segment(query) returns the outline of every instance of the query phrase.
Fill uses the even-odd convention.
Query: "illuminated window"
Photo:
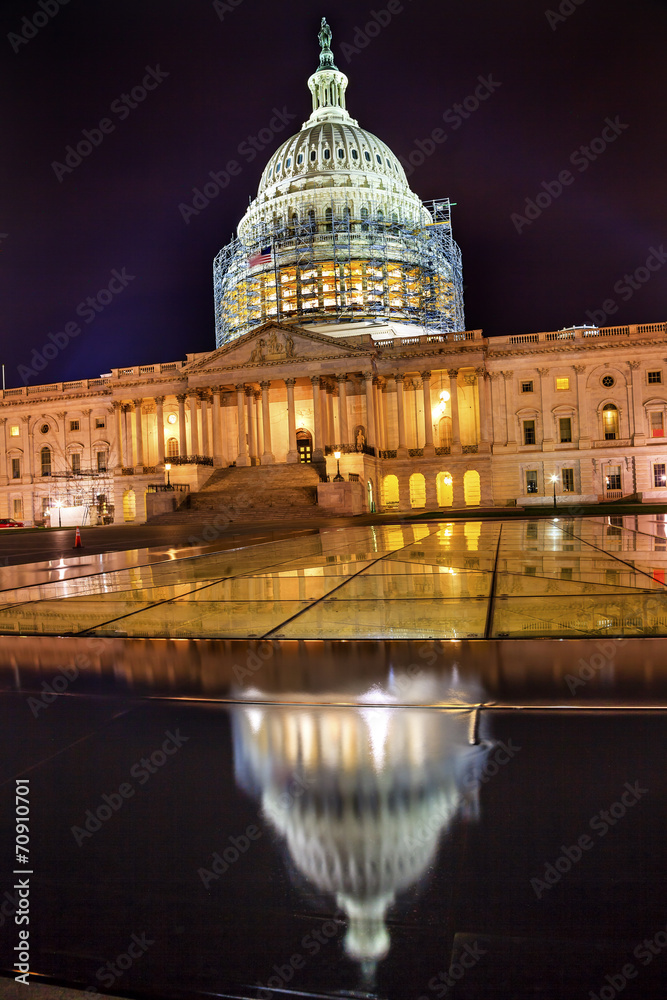
[[[22,498],[14,498],[13,503],[13,513],[14,517],[19,519],[23,517],[23,502]]]
[[[176,458],[179,454],[179,441],[174,437],[170,437],[167,442],[167,458]]]
[[[536,470],[529,470],[525,472],[526,480],[526,494],[536,494],[538,491],[538,474]]]
[[[615,440],[618,436],[618,410],[614,404],[606,404],[603,409],[603,427],[605,440]]]
[[[20,429],[18,425],[11,425],[10,428],[10,436],[13,437],[18,437],[20,434]]]
[[[565,468],[561,470],[562,480],[562,488],[563,492],[574,492],[575,489],[574,484],[574,469],[570,468]]]
[[[621,471],[620,466],[608,466],[607,473],[605,478],[606,488],[608,490],[621,490]]]
[[[533,381],[525,381],[521,383],[521,393],[533,393]]]
[[[523,431],[524,445],[534,445],[536,441],[535,428],[535,420],[523,420]]]
[[[667,466],[664,464],[656,464],[653,466],[654,486],[657,488],[665,488],[667,485],[667,472],[666,474]]]
[[[662,384],[662,373],[659,369],[658,371],[649,371],[647,374],[647,380],[649,384]]]
[[[570,417],[559,418],[559,439],[561,443],[567,443],[572,442],[572,422]]]
[[[95,420],[95,429],[102,429],[106,427],[106,417],[97,417]]]
[[[178,418],[176,413],[170,413],[167,417],[167,422],[172,425],[177,423]]]
[[[556,379],[556,389],[559,391],[564,391],[569,390],[569,377],[560,377]]]

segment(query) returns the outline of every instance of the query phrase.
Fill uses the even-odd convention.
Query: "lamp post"
[[[59,527],[61,527],[61,515],[62,501],[56,499],[55,504],[56,508],[58,509]]]
[[[556,491],[556,484],[558,481],[558,475],[552,475],[551,480],[553,484],[553,502],[554,510],[558,509],[557,508]]]
[[[171,463],[166,463],[164,467],[167,474],[167,489],[171,489],[170,478]]]
[[[333,480],[335,482],[344,481],[343,477],[340,472],[340,463],[341,451],[335,451],[334,456],[337,461],[337,473]]]

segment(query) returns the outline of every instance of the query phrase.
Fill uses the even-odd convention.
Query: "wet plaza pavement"
[[[665,703],[664,521],[633,516],[616,525],[604,520],[426,523],[330,532],[223,553],[174,551],[137,566],[88,564],[79,575],[32,579],[26,566],[19,586],[3,590],[0,647],[0,968],[13,988],[22,902],[15,885],[29,879],[29,981],[117,995],[175,1000],[216,996],[252,1000],[274,997],[459,998],[663,997],[667,973]],[[17,787],[29,798],[29,854],[17,857],[15,809]],[[12,634],[12,612],[23,635]]]

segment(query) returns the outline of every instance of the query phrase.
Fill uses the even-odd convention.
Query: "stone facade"
[[[667,362],[663,355],[667,324],[564,331],[484,339],[480,331],[401,337],[383,335],[381,326],[337,329],[333,336],[291,325],[270,323],[213,352],[190,356],[183,362],[116,369],[103,378],[5,390],[0,396],[0,515],[39,523],[48,508],[53,524],[57,504],[91,506],[91,520],[102,511],[101,495],[116,521],[145,521],[145,496],[148,486],[167,482],[166,462],[171,483],[198,489],[216,468],[311,461],[322,475],[336,475],[335,449],[341,451],[340,473],[364,483],[365,509],[400,510],[543,504],[553,499],[554,474],[557,502],[571,504],[638,493],[643,500],[667,499]]]

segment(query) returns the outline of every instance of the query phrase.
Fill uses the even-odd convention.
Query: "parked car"
[[[12,518],[0,518],[0,528],[20,528],[24,527],[24,523],[16,520]]]

